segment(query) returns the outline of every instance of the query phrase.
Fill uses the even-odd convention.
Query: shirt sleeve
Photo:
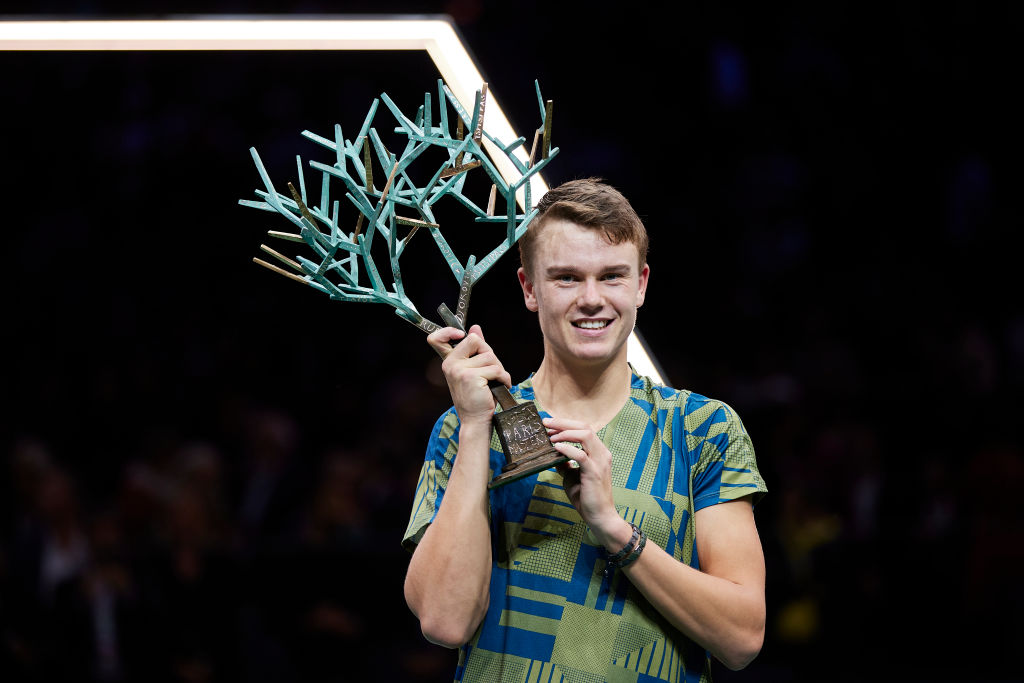
[[[722,402],[709,421],[699,447],[693,481],[694,511],[699,510],[707,506],[751,496],[751,502],[756,504],[768,490],[759,472],[752,443],[738,415],[727,405]]]
[[[432,522],[441,504],[448,482],[454,460],[458,449],[459,421],[456,411],[452,408],[440,417],[436,422],[427,445],[424,461],[417,483],[409,522],[402,540],[403,547],[410,552],[414,550],[428,525]]]

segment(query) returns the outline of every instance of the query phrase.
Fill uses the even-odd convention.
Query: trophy
[[[255,148],[249,149],[265,188],[256,190],[257,200],[240,200],[239,204],[281,214],[298,232],[268,231],[270,238],[304,244],[313,254],[291,258],[264,244],[259,248],[285,267],[255,257],[254,262],[341,301],[385,303],[393,307],[398,316],[429,334],[441,327],[420,314],[406,293],[399,261],[413,236],[421,229],[429,234],[461,287],[454,314],[444,302],[436,308],[444,324],[464,331],[472,287],[525,232],[538,211],[531,208],[531,180],[559,151],[550,147],[552,102],[543,100],[539,85],[535,83],[542,124],[535,132],[528,157],[525,153],[525,137],[505,144],[483,130],[488,84],[477,90],[471,115],[442,81],[438,81],[439,117],[435,120],[429,91],[412,119],[405,116],[385,92],[373,102],[355,139],[345,139],[338,123],[331,139],[304,130],[301,135],[333,153],[333,164],[309,160],[309,167],[320,174],[320,194],[308,197],[301,155],[296,157],[298,189],[289,181],[287,197],[276,190]],[[488,486],[493,488],[567,461],[551,444],[534,403],[518,403],[502,383],[489,383],[500,409],[492,419],[507,462]],[[434,204],[448,196],[473,213],[476,223],[505,225],[500,244],[478,262],[472,254],[463,264],[446,241],[434,213]],[[372,124],[381,100],[397,122],[394,132],[406,139],[404,149],[397,155],[388,150]],[[464,194],[467,176],[478,168],[492,183],[485,209]],[[424,186],[416,185],[408,169],[430,149],[441,160]],[[511,163],[517,177],[506,181],[483,146],[484,137]],[[389,288],[371,252],[375,240],[385,240],[392,281]],[[351,232],[342,227],[341,205],[355,207],[358,216]],[[505,199],[505,215],[494,215],[497,194]],[[374,180],[374,165],[381,169],[386,180],[379,190]],[[345,202],[330,197],[340,181]],[[517,212],[517,197],[522,198],[523,213]],[[399,238],[400,228],[409,228],[403,238]],[[449,119],[449,105],[454,112],[454,122]]]

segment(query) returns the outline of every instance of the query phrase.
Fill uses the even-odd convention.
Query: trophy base
[[[570,459],[553,448],[548,452],[541,453],[534,457],[511,462],[506,465],[501,473],[494,477],[488,485],[489,490],[512,482],[535,473],[545,470],[568,461]]]
[[[520,404],[515,404],[494,415],[494,425],[507,460],[502,470],[488,485],[489,490],[495,488],[569,460],[553,447],[534,403],[527,402]]]

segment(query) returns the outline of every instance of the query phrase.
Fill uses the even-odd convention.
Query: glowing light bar
[[[448,18],[345,19],[326,17],[318,19],[248,18],[98,21],[34,20],[18,21],[0,21],[0,51],[136,51],[339,50],[425,50],[441,75],[460,102],[472,104],[475,92],[485,80]],[[487,132],[507,144],[518,138],[491,89],[488,94],[486,124]],[[663,381],[642,343],[632,334],[628,348],[629,358],[638,371],[657,381]],[[519,172],[485,139],[484,143],[505,180],[515,179]],[[532,182],[531,190],[535,198],[541,197],[548,187],[538,175]],[[521,145],[516,155],[525,160],[526,153]]]

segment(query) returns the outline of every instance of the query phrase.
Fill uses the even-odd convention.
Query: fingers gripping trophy
[[[443,302],[436,309],[444,325],[466,332],[469,301],[473,286],[523,235],[536,214],[531,197],[531,181],[559,152],[550,146],[553,102],[543,100],[538,84],[535,89],[542,119],[526,156],[524,137],[506,144],[485,132],[486,83],[476,92],[472,114],[464,108],[449,88],[439,79],[437,119],[429,91],[412,119],[405,116],[386,93],[374,100],[355,138],[345,139],[337,123],[330,139],[305,130],[301,135],[332,153],[332,164],[311,160],[307,166],[320,176],[319,195],[308,193],[302,157],[296,156],[298,187],[288,181],[288,195],[277,192],[255,148],[249,149],[265,189],[256,189],[257,200],[240,200],[241,205],[281,214],[293,226],[290,231],[268,231],[274,240],[304,244],[308,255],[287,256],[264,244],[259,248],[281,265],[255,258],[256,263],[340,301],[380,303],[392,306],[398,316],[429,334],[442,327],[421,314],[405,291],[399,262],[413,236],[422,229],[430,235],[460,286],[455,313]],[[493,488],[567,461],[552,445],[533,402],[518,403],[503,383],[493,379],[489,386],[499,408],[492,420],[507,461],[488,486]],[[477,223],[505,223],[504,239],[478,262],[472,254],[462,263],[446,240],[434,213],[435,203],[446,198],[468,208]],[[406,139],[400,155],[389,152],[373,125],[381,100],[397,123],[395,132]],[[492,184],[484,209],[465,194],[467,176],[472,172],[485,173]],[[485,137],[512,165],[516,178],[507,182],[483,147]],[[442,158],[424,186],[416,185],[409,171],[414,162],[426,163],[429,158]],[[390,286],[374,258],[374,240],[385,241],[391,278]],[[494,215],[498,193],[504,200],[506,215]],[[517,212],[517,198],[523,199],[524,213]],[[346,217],[355,209],[355,222]],[[343,200],[331,198],[343,193]]]

